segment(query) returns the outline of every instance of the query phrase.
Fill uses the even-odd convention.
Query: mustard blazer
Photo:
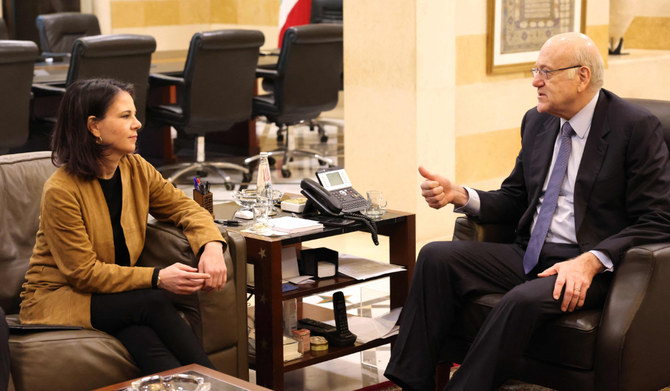
[[[195,254],[209,241],[224,241],[209,213],[163,178],[155,168],[138,155],[126,155],[119,163],[122,185],[122,206],[121,221],[130,257],[130,267],[116,266],[112,227],[107,204],[98,180],[85,180],[67,173],[62,166],[48,179],[43,188],[39,228],[21,296],[20,321],[26,323],[73,325],[92,329],[90,318],[91,293],[112,293],[151,287],[153,268],[134,266],[144,247],[148,213],[159,220],[172,222],[182,228]]]

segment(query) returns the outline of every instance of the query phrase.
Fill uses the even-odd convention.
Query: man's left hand
[[[200,258],[198,268],[198,272],[210,274],[211,278],[205,281],[202,290],[209,292],[213,290],[221,290],[227,281],[227,270],[223,250],[223,243],[214,241],[206,244]]]
[[[551,267],[538,274],[538,277],[547,277],[553,275],[557,275],[553,293],[554,300],[559,300],[562,291],[565,288],[561,305],[561,310],[571,312],[582,307],[585,301],[587,290],[588,290],[595,275],[601,272],[605,268],[594,254],[587,252],[575,258],[562,262],[556,263]]]

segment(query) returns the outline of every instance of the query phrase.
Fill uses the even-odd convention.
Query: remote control
[[[333,294],[333,299],[334,315],[336,323],[336,328],[338,336],[338,346],[346,346],[354,344],[357,336],[349,331],[348,324],[345,299],[343,294],[340,290]]]

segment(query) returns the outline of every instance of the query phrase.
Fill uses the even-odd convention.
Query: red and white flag
[[[311,0],[281,0],[280,4],[279,19],[279,32],[278,47],[281,48],[283,37],[285,30],[293,26],[309,24],[311,15]]]

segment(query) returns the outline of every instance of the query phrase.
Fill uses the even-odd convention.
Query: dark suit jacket
[[[578,244],[583,252],[596,249],[608,254],[616,267],[629,247],[648,243],[670,241],[670,168],[667,148],[658,119],[644,109],[629,103],[603,88],[599,95],[584,152],[577,175],[574,194],[575,226]],[[511,223],[517,227],[517,237],[520,242],[527,242],[534,212],[549,168],[560,123],[559,118],[545,113],[540,113],[534,108],[526,113],[521,126],[522,146],[513,171],[503,183],[500,190],[487,192],[478,191],[481,198],[480,222],[488,223]]]

